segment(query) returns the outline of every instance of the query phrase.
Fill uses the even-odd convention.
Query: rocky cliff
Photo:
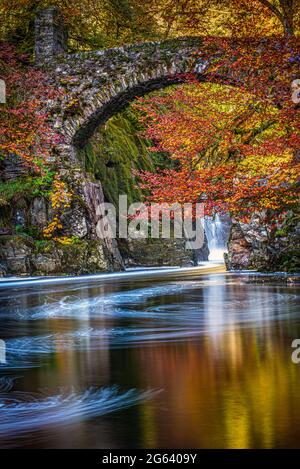
[[[106,271],[122,270],[124,265],[116,243],[102,238],[97,231],[97,220],[94,215],[97,211],[97,206],[103,202],[104,198],[101,185],[91,181],[83,173],[79,172],[69,176],[72,180],[74,195],[71,206],[66,210],[61,220],[62,226],[61,230],[62,236],[49,240],[45,239],[42,234],[44,229],[51,220],[51,205],[46,196],[36,195],[31,189],[30,180],[20,179],[11,183],[12,191],[11,196],[3,200],[0,209],[0,275],[45,275],[84,274]],[[8,188],[10,184],[2,184],[2,187]]]
[[[228,253],[225,257],[226,265],[229,270],[248,270],[271,271],[284,271],[295,272],[300,271],[300,216],[298,212],[287,212],[281,223],[270,229],[263,224],[259,216],[253,216],[249,223],[242,223],[237,221],[233,221],[232,227],[228,244]]]
[[[79,166],[65,171],[64,177],[73,193],[71,205],[64,211],[59,235],[50,240],[44,238],[43,231],[52,219],[52,209],[47,193],[47,181],[41,181],[28,175],[20,163],[13,158],[5,160],[2,165],[0,188],[0,275],[57,275],[72,274],[76,275],[107,271],[121,270],[128,266],[193,265],[196,261],[193,251],[186,250],[184,240],[124,240],[118,244],[115,240],[103,239],[97,228],[99,219],[97,207],[104,201],[113,203],[118,208],[118,194],[127,194],[129,203],[140,201],[144,194],[137,188],[132,171],[138,169],[151,169],[156,164],[165,164],[163,155],[150,155],[147,144],[138,134],[139,130],[137,119],[132,110],[128,109],[110,120],[105,127],[100,128],[86,146],[78,154]],[[201,259],[207,259],[207,244],[202,253],[198,253]]]

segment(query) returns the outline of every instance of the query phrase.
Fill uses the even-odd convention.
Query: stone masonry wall
[[[63,24],[63,20],[57,7],[53,7],[51,8],[39,11],[36,17],[35,26],[35,55],[36,63],[39,65],[52,60],[55,55],[66,52],[67,48],[67,31]]]

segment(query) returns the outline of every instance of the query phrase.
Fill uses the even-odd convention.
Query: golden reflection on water
[[[109,336],[102,335],[97,338],[98,348],[91,347],[91,336],[85,334],[82,350],[66,349],[58,342],[55,350],[40,368],[30,370],[23,375],[20,390],[45,388],[54,389],[58,386],[85,387],[94,385],[107,387],[117,384],[123,389],[161,389],[162,391],[155,399],[144,402],[124,413],[96,418],[91,421],[78,421],[70,433],[61,428],[49,428],[49,432],[53,432],[51,443],[54,447],[92,447],[113,448],[138,446],[148,448],[255,448],[300,447],[300,367],[291,362],[291,343],[300,331],[298,321],[288,315],[282,321],[279,316],[284,309],[289,313],[288,289],[265,288],[253,288],[229,282],[216,288],[213,282],[193,291],[162,296],[156,300],[151,297],[146,301],[141,299],[137,306],[142,312],[158,305],[171,308],[180,304],[183,317],[186,312],[187,325],[196,318],[203,317],[204,332],[181,340],[140,342],[132,346],[112,347]],[[117,314],[119,306],[113,304],[106,306],[106,315],[97,310],[97,317],[91,315],[89,300],[99,294],[99,288],[80,291],[82,305],[75,318],[50,318],[46,324],[53,333],[62,333],[74,330],[87,331],[93,327],[108,329],[122,325],[127,332],[136,327],[166,329],[172,324],[172,315],[162,323],[158,323],[159,311],[154,320],[140,315],[122,322]],[[19,335],[26,335],[32,324],[25,321],[18,326],[25,329]],[[255,317],[257,321],[244,323],[236,318]],[[273,317],[269,320],[270,304]],[[238,307],[231,308],[235,300]],[[192,305],[197,304],[194,314]],[[112,314],[108,315],[110,306]]]
[[[182,344],[155,345],[141,349],[133,348],[125,353],[123,362],[119,361],[117,366],[123,367],[122,371],[129,375],[135,366],[140,387],[145,389],[152,388],[164,390],[155,401],[146,401],[137,408],[137,420],[140,431],[140,447],[193,448],[247,448],[298,447],[300,440],[300,369],[290,361],[290,344],[283,341],[278,327],[272,337],[268,330],[250,330],[236,329],[219,335],[212,340],[210,336],[206,336],[196,341]],[[104,386],[110,384],[114,363],[107,350],[95,351],[92,355],[84,356],[76,354],[71,350],[61,353],[57,350],[53,372],[60,374],[62,382],[80,385],[83,372],[87,367],[95,378],[100,376]],[[77,437],[82,434],[82,440],[90,431],[89,422],[82,422],[76,426]],[[46,375],[41,371],[39,382],[44,386],[51,383],[52,376],[48,369]],[[105,444],[117,447],[114,432],[114,421],[106,432],[110,434],[110,440]],[[267,341],[263,351],[258,344]],[[103,444],[103,433],[98,443]],[[128,420],[127,425],[134,425]],[[66,441],[65,435],[61,441]]]
[[[161,447],[169,443],[176,447],[188,447],[251,448],[255,447],[270,448],[277,446],[277,433],[279,444],[290,444],[295,431],[296,442],[300,435],[300,426],[299,369],[291,362],[289,344],[282,341],[279,327],[273,338],[267,329],[246,331],[237,329],[219,335],[217,341],[207,336],[197,343],[193,342],[184,345],[147,348],[139,353],[143,375],[143,382],[166,389],[164,399],[168,401],[168,409],[148,403],[144,404],[141,410],[144,432],[144,446],[150,447],[158,443]],[[168,435],[165,434],[165,419],[168,419]],[[266,344],[263,351],[259,345],[260,340]]]

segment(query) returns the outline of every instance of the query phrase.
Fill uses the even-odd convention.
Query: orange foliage
[[[62,139],[53,131],[49,124],[46,104],[47,100],[52,100],[58,97],[58,92],[47,84],[46,79],[42,71],[26,63],[26,57],[18,57],[10,45],[1,43],[0,48],[1,79],[5,80],[7,91],[7,103],[1,106],[0,137],[0,159],[18,157],[22,165],[26,169],[27,173],[36,176],[45,176],[51,181],[53,172],[57,170],[57,163],[54,157],[54,148]],[[55,215],[52,221],[44,233],[49,238],[60,226],[59,217],[65,207],[69,207],[71,195],[58,172],[52,183],[50,194],[50,199]]]
[[[145,114],[142,120],[146,128],[146,135],[155,142],[154,150],[167,152],[175,163],[176,169],[139,173],[142,180],[141,187],[150,190],[149,201],[162,202],[205,202],[207,214],[213,211],[229,212],[233,215],[246,218],[254,212],[265,210],[281,212],[296,205],[299,198],[299,176],[300,166],[297,160],[297,152],[300,146],[299,110],[291,98],[291,83],[298,71],[300,58],[297,41],[264,40],[259,42],[208,38],[199,54],[201,60],[209,60],[211,65],[202,79],[215,83],[224,83],[226,87],[197,84],[182,86],[167,94],[140,99],[137,107]]]

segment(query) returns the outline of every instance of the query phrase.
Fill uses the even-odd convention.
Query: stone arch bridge
[[[121,110],[137,97],[152,91],[185,81],[187,74],[195,73],[203,80],[209,64],[200,60],[198,53],[202,43],[202,38],[181,38],[158,42],[149,42],[98,51],[67,53],[67,34],[57,8],[50,8],[39,12],[36,18],[36,37],[35,52],[36,64],[45,70],[50,85],[63,91],[56,100],[46,100],[46,106],[51,117],[50,121],[53,128],[62,138],[55,151],[55,156],[58,170],[68,181],[68,185],[76,197],[72,197],[72,204],[61,219],[62,225],[62,234],[73,235],[84,240],[89,245],[90,241],[98,243],[97,268],[118,270],[124,267],[124,258],[115,239],[107,239],[99,229],[99,207],[105,200],[101,181],[86,173],[77,154],[77,150],[83,148],[99,126]],[[185,239],[156,241],[164,243],[157,252],[166,251],[169,263],[173,259],[173,265],[189,265],[195,262],[195,254],[185,249]],[[153,259],[151,252],[152,246],[143,245],[143,239],[137,249],[142,253],[140,257]],[[74,272],[82,272],[82,266],[75,260]],[[132,256],[132,248],[136,249],[136,244],[129,245],[129,257]],[[83,269],[87,269],[85,261]]]
[[[200,61],[197,55],[201,42],[201,38],[183,38],[168,40],[161,42],[150,42],[103,50],[70,54],[66,54],[66,45],[67,35],[59,18],[58,9],[52,8],[39,12],[36,21],[36,62],[46,70],[51,84],[62,89],[66,92],[59,103],[55,103],[53,114],[54,129],[63,135],[64,144],[60,148],[64,156],[72,160],[76,158],[76,147],[82,147],[98,126],[104,123],[136,97],[142,96],[151,91],[182,82],[186,73],[196,73],[200,75],[205,71],[207,64]]]
[[[45,106],[51,117],[51,125],[62,138],[52,155],[58,170],[64,177],[73,195],[70,206],[65,210],[60,219],[62,226],[60,234],[64,236],[76,236],[82,244],[63,248],[52,241],[50,250],[37,250],[33,240],[18,239],[17,243],[10,237],[0,247],[0,274],[35,274],[42,275],[95,273],[104,270],[122,270],[125,265],[178,265],[189,265],[199,259],[199,255],[207,256],[207,245],[203,246],[201,253],[186,253],[184,240],[156,240],[167,243],[159,245],[135,244],[130,239],[125,250],[119,240],[107,239],[99,228],[99,210],[105,199],[101,181],[86,173],[77,156],[77,149],[83,148],[98,127],[123,108],[136,97],[172,84],[183,82],[187,73],[196,73],[200,81],[206,81],[211,59],[206,62],[200,60],[197,52],[201,49],[202,38],[180,38],[157,43],[150,42],[105,50],[67,54],[67,34],[57,8],[49,8],[38,13],[36,20],[36,46],[35,50],[36,64],[45,70],[50,84],[65,91],[56,100],[45,100]],[[52,208],[47,198],[38,196],[10,209],[9,215],[14,227],[15,220],[24,219],[24,227],[30,226],[41,232],[52,218]],[[8,166],[9,180],[20,173],[19,162],[12,161],[12,170]],[[135,251],[139,252],[144,264],[136,263]],[[248,268],[251,263],[242,264],[239,260],[236,268]],[[252,254],[243,252],[241,257],[250,259]],[[145,264],[146,256],[157,264]],[[155,259],[161,252],[165,254],[165,258]],[[219,77],[219,83],[225,82]]]
[[[87,239],[102,238],[102,234],[97,231],[99,216],[99,206],[104,200],[104,196],[101,181],[86,173],[77,154],[78,149],[83,148],[98,127],[136,98],[154,90],[185,81],[187,74],[195,73],[204,80],[204,75],[208,64],[200,60],[197,53],[201,47],[202,39],[197,37],[180,38],[158,42],[149,42],[98,51],[67,53],[67,33],[57,8],[50,8],[39,12],[36,18],[36,37],[35,52],[36,64],[45,70],[50,84],[63,90],[61,96],[53,101],[47,100],[47,108],[51,116],[51,125],[62,138],[56,149],[58,168],[70,181],[72,191],[78,196],[73,199],[72,206],[63,222],[63,231]],[[105,239],[106,249],[111,259],[110,263],[118,269],[123,263],[116,241]],[[172,251],[177,258],[177,252],[182,253],[182,258],[178,262],[194,262],[194,254],[183,252],[184,240],[178,240],[171,245],[161,250]]]

